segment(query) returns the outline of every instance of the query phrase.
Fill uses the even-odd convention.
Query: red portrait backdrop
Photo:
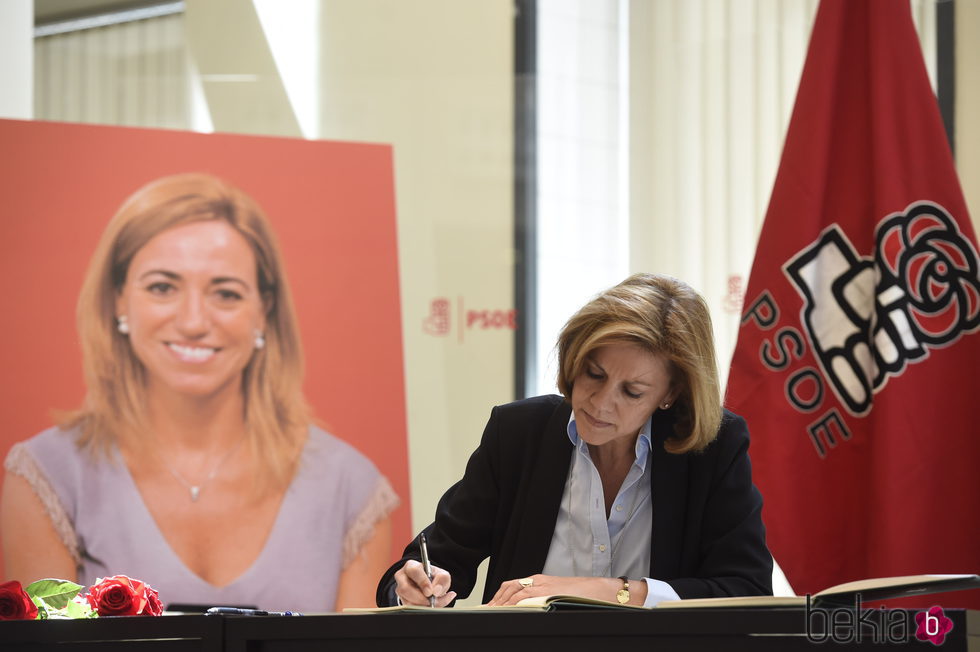
[[[78,408],[85,394],[75,322],[75,307],[83,276],[102,230],[126,197],[154,178],[182,172],[202,172],[214,175],[244,190],[263,208],[279,238],[297,310],[306,363],[305,391],[318,422],[368,456],[389,479],[403,502],[393,515],[393,560],[410,533],[407,438],[394,195],[391,146],[37,122],[0,120],[0,211],[0,273],[4,286],[0,357],[0,460],[13,444],[53,424],[53,412]]]

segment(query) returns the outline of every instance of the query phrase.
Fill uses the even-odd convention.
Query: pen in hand
[[[419,536],[419,541],[422,559],[423,569],[430,582],[433,578],[432,568],[429,558],[425,534],[422,532]],[[436,607],[436,599],[434,595],[429,595],[429,607]]]

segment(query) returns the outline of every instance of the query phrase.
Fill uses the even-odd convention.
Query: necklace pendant
[[[198,486],[191,486],[190,489],[191,498],[192,502],[196,502],[198,500],[201,488]]]

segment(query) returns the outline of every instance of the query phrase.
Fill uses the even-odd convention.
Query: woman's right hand
[[[429,596],[436,596],[435,607],[444,607],[456,598],[456,592],[449,590],[451,583],[451,577],[448,572],[435,566],[431,566],[433,577],[431,582],[426,575],[422,563],[411,559],[393,575],[396,581],[396,593],[402,604],[429,606]]]

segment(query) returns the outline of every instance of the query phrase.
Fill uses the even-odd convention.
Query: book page
[[[631,605],[578,596],[555,594],[557,595],[538,596],[524,599],[518,602],[517,606],[522,607],[531,607],[548,608],[555,605],[605,608],[616,609],[638,609],[645,610],[650,609],[639,605]]]
[[[546,611],[558,608],[603,608],[623,610],[649,610],[645,607],[636,605],[624,605],[619,603],[577,596],[556,594],[526,598],[520,601],[516,605],[498,606],[480,605],[468,607],[458,607],[442,609],[425,606],[413,605],[373,608],[344,608],[344,613],[424,612],[441,613],[453,612],[460,613],[505,611]]]
[[[961,584],[967,585],[973,580],[977,581],[977,586],[980,587],[980,579],[977,575],[965,574],[928,574],[919,575],[876,578],[854,581],[834,586],[815,593],[814,597],[838,594],[854,594],[893,588],[900,591],[895,597],[902,595],[913,595],[919,593],[942,592],[945,584]]]
[[[366,613],[396,613],[400,612],[444,614],[449,613],[465,613],[482,612],[486,613],[510,611],[526,612],[545,611],[549,609],[549,605],[530,604],[524,605],[515,605],[499,606],[479,605],[464,607],[440,608],[418,605],[408,605],[367,608],[345,608],[342,612],[351,614]]]
[[[980,576],[968,574],[932,574],[928,575],[903,576],[867,579],[837,585],[814,594],[811,599],[816,603],[842,602],[845,597],[849,599],[860,593],[865,601],[876,600],[973,588],[980,588]],[[806,604],[806,596],[743,596],[664,601],[658,603],[657,608],[719,608],[802,606]]]
[[[668,600],[659,602],[655,608],[735,608],[797,606],[805,605],[806,598],[802,596],[739,596],[734,597],[700,598],[681,600]]]

